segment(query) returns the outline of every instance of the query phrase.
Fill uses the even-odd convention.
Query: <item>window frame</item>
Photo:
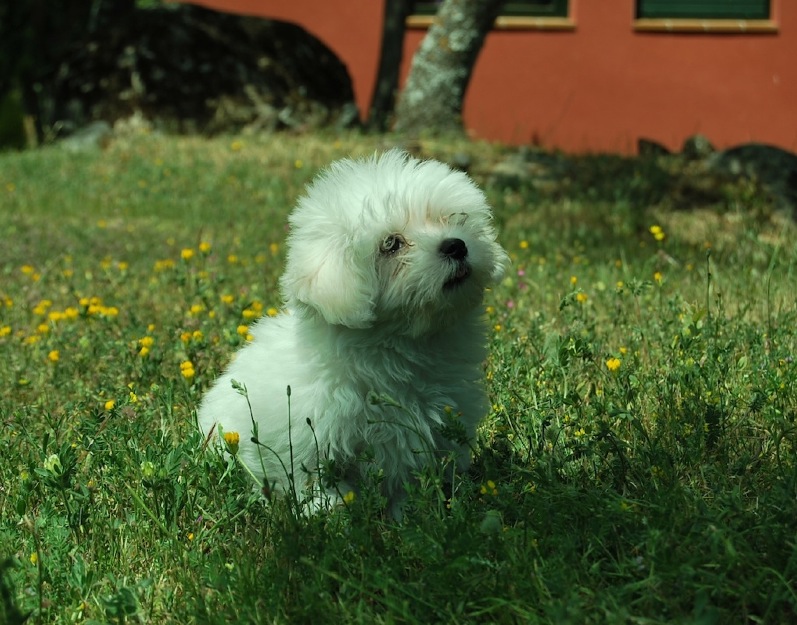
[[[641,32],[726,33],[775,33],[779,30],[777,22],[774,17],[776,13],[776,0],[742,0],[738,1],[739,13],[734,16],[727,6],[722,5],[720,0],[705,0],[701,3],[703,10],[696,9],[694,0],[634,0],[634,30]],[[666,15],[666,4],[673,6],[671,15]],[[761,12],[762,4],[766,5],[766,16]],[[750,13],[744,14],[745,5],[749,8]]]
[[[725,0],[635,0],[635,11],[637,18],[660,19],[718,19],[768,20],[771,16],[771,2],[767,0],[737,0],[733,2]]]
[[[552,0],[551,7],[549,14],[544,11],[532,14],[528,9],[524,9],[523,4],[533,4],[533,0],[513,0],[508,0],[494,24],[493,29],[524,29],[547,30],[572,30],[576,27],[572,15],[574,0]],[[423,13],[412,12],[406,21],[406,27],[411,28],[428,28],[434,21],[435,13],[425,6]],[[423,5],[433,5],[438,3],[428,1],[415,3]]]

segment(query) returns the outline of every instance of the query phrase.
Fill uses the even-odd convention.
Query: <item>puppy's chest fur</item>
[[[475,381],[481,378],[481,366],[487,352],[480,342],[461,341],[462,332],[484,334],[479,324],[459,323],[452,327],[423,337],[411,337],[391,334],[388,330],[383,333],[373,328],[366,330],[355,330],[339,327],[322,326],[304,337],[303,349],[308,353],[309,360],[325,373],[341,383],[359,382],[365,391],[381,391],[388,392],[392,389],[409,390],[413,388],[459,386],[464,381]]]
[[[347,455],[355,453],[363,446],[432,443],[438,440],[447,416],[460,420],[468,437],[473,437],[476,425],[488,408],[481,378],[485,350],[480,341],[461,341],[462,332],[482,334],[480,321],[473,319],[424,337],[395,336],[372,328],[367,331],[321,326],[303,336],[301,349],[315,374],[319,389],[324,388],[328,396],[321,402],[329,412],[316,415],[319,432],[332,446],[332,451]],[[324,417],[337,413],[334,426]],[[347,414],[338,413],[343,406]]]

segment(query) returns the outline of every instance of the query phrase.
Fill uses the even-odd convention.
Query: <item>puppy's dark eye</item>
[[[384,238],[380,246],[380,250],[383,254],[388,255],[394,254],[404,247],[406,243],[405,239],[401,235],[393,234]]]

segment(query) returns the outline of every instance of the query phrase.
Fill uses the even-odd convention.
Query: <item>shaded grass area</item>
[[[0,421],[0,491],[1,621],[69,623],[383,622],[698,623],[788,622],[797,617],[797,465],[795,461],[797,390],[794,228],[743,180],[687,211],[657,164],[598,156],[573,160],[568,184],[552,192],[536,188],[486,188],[513,264],[510,277],[486,295],[486,317],[492,331],[487,371],[494,406],[482,427],[473,469],[447,488],[439,471],[431,470],[413,487],[404,524],[384,519],[376,487],[330,515],[298,517],[285,501],[266,507],[238,469],[204,451],[192,417],[202,392],[246,338],[249,323],[281,306],[276,286],[284,256],[285,216],[305,183],[330,159],[382,148],[385,139],[336,136],[205,139],[135,136],[118,138],[105,153],[75,155],[53,149],[0,156]],[[467,151],[481,183],[502,149],[489,145],[426,143],[423,152],[442,158]]]

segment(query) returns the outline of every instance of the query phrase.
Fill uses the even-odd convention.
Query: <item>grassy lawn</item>
[[[797,621],[797,229],[750,183],[729,184],[719,199],[683,210],[654,163],[603,157],[576,158],[567,184],[545,192],[522,184],[509,188],[486,187],[512,267],[509,277],[486,297],[492,345],[486,371],[494,405],[482,428],[473,469],[447,492],[437,471],[421,476],[401,525],[382,517],[378,496],[369,491],[331,514],[298,519],[283,502],[269,507],[254,494],[242,470],[203,450],[193,417],[203,391],[246,338],[248,323],[281,307],[276,285],[284,257],[285,216],[317,169],[338,156],[368,154],[385,141],[356,135],[203,139],[138,135],[117,138],[105,152],[74,154],[55,148],[0,156],[0,623],[140,623],[784,623]],[[462,151],[471,154],[476,181],[486,185],[488,164],[500,158],[499,145],[425,143],[424,154],[445,158]]]

